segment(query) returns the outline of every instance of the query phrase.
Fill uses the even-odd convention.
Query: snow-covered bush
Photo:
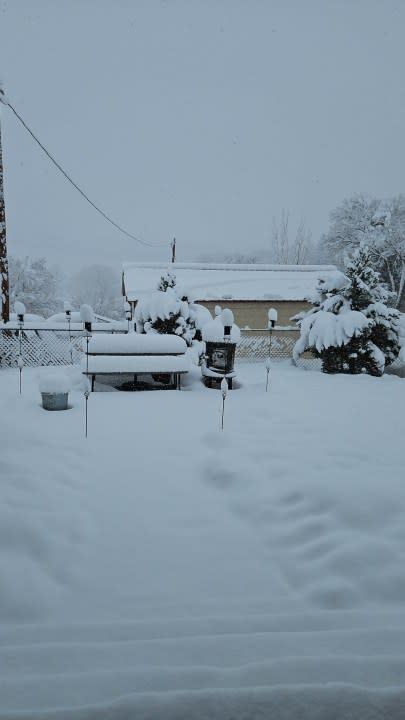
[[[162,277],[159,285],[160,289],[141,298],[136,305],[135,314],[137,332],[155,332],[165,334],[175,334],[181,336],[186,342],[190,347],[194,340],[201,340],[201,331],[203,326],[212,319],[208,310],[193,302],[193,297],[189,291],[177,287],[175,283],[175,276],[168,273]]]
[[[294,347],[293,356],[296,361],[304,351],[311,350],[316,357],[322,358],[322,368],[324,372],[360,373],[364,372],[374,375],[382,375],[386,366],[390,364],[397,358],[400,348],[398,336],[399,330],[399,312],[388,305],[391,300],[391,295],[380,282],[379,275],[370,265],[370,253],[367,247],[362,245],[345,262],[346,273],[337,272],[327,278],[320,277],[318,284],[318,306],[307,312],[295,317],[300,326],[301,333],[300,338]]]
[[[190,307],[190,311],[192,312],[196,330],[196,334],[195,339],[202,339],[202,331],[206,324],[212,321],[212,317],[210,311],[205,307],[196,303],[192,303]]]

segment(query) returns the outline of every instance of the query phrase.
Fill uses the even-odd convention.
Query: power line
[[[169,243],[151,243],[141,239],[129,232],[115,221],[105,212],[92,201],[88,196],[70,176],[56,160],[43,144],[41,142],[8,100],[7,101],[4,96],[1,99],[4,105],[8,106],[26,130],[46,155],[56,167],[88,203],[107,221],[123,234],[141,244],[150,247],[167,247]]]

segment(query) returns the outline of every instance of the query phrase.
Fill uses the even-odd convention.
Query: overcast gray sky
[[[404,192],[405,62],[405,2],[401,0],[142,0],[0,0],[0,74],[12,104],[87,193],[121,224],[151,243],[165,243],[177,236],[179,260],[191,260],[203,252],[226,250],[247,251],[267,246],[273,217],[287,207],[297,222],[303,214],[315,237],[327,229],[329,211],[347,195],[359,191],[385,196]],[[2,113],[9,251],[14,255],[43,255],[70,268],[93,261],[118,265],[123,260],[169,259],[169,249],[151,250],[123,237],[98,216],[54,169],[6,108]]]

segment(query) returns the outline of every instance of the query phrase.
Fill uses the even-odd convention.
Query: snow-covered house
[[[290,318],[300,312],[311,309],[319,274],[324,275],[337,270],[334,266],[308,265],[225,264],[205,263],[174,263],[169,265],[155,262],[125,262],[123,266],[122,281],[122,293],[133,309],[139,299],[156,290],[160,277],[168,271],[176,276],[177,286],[192,294],[195,301],[209,309],[214,316],[215,305],[226,306],[233,311],[236,323],[242,328],[248,327],[254,329],[267,328],[267,315],[269,307],[274,307],[278,312],[278,326],[288,326],[292,324]]]

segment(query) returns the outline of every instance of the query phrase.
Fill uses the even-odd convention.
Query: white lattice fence
[[[22,332],[21,341],[21,352],[25,365],[33,367],[45,365],[67,365],[79,362],[82,352],[81,348],[82,338],[74,335],[70,340],[68,332],[40,331],[28,330]],[[18,331],[0,331],[0,366],[7,367],[13,367],[17,365],[17,358],[20,352],[20,340]]]

